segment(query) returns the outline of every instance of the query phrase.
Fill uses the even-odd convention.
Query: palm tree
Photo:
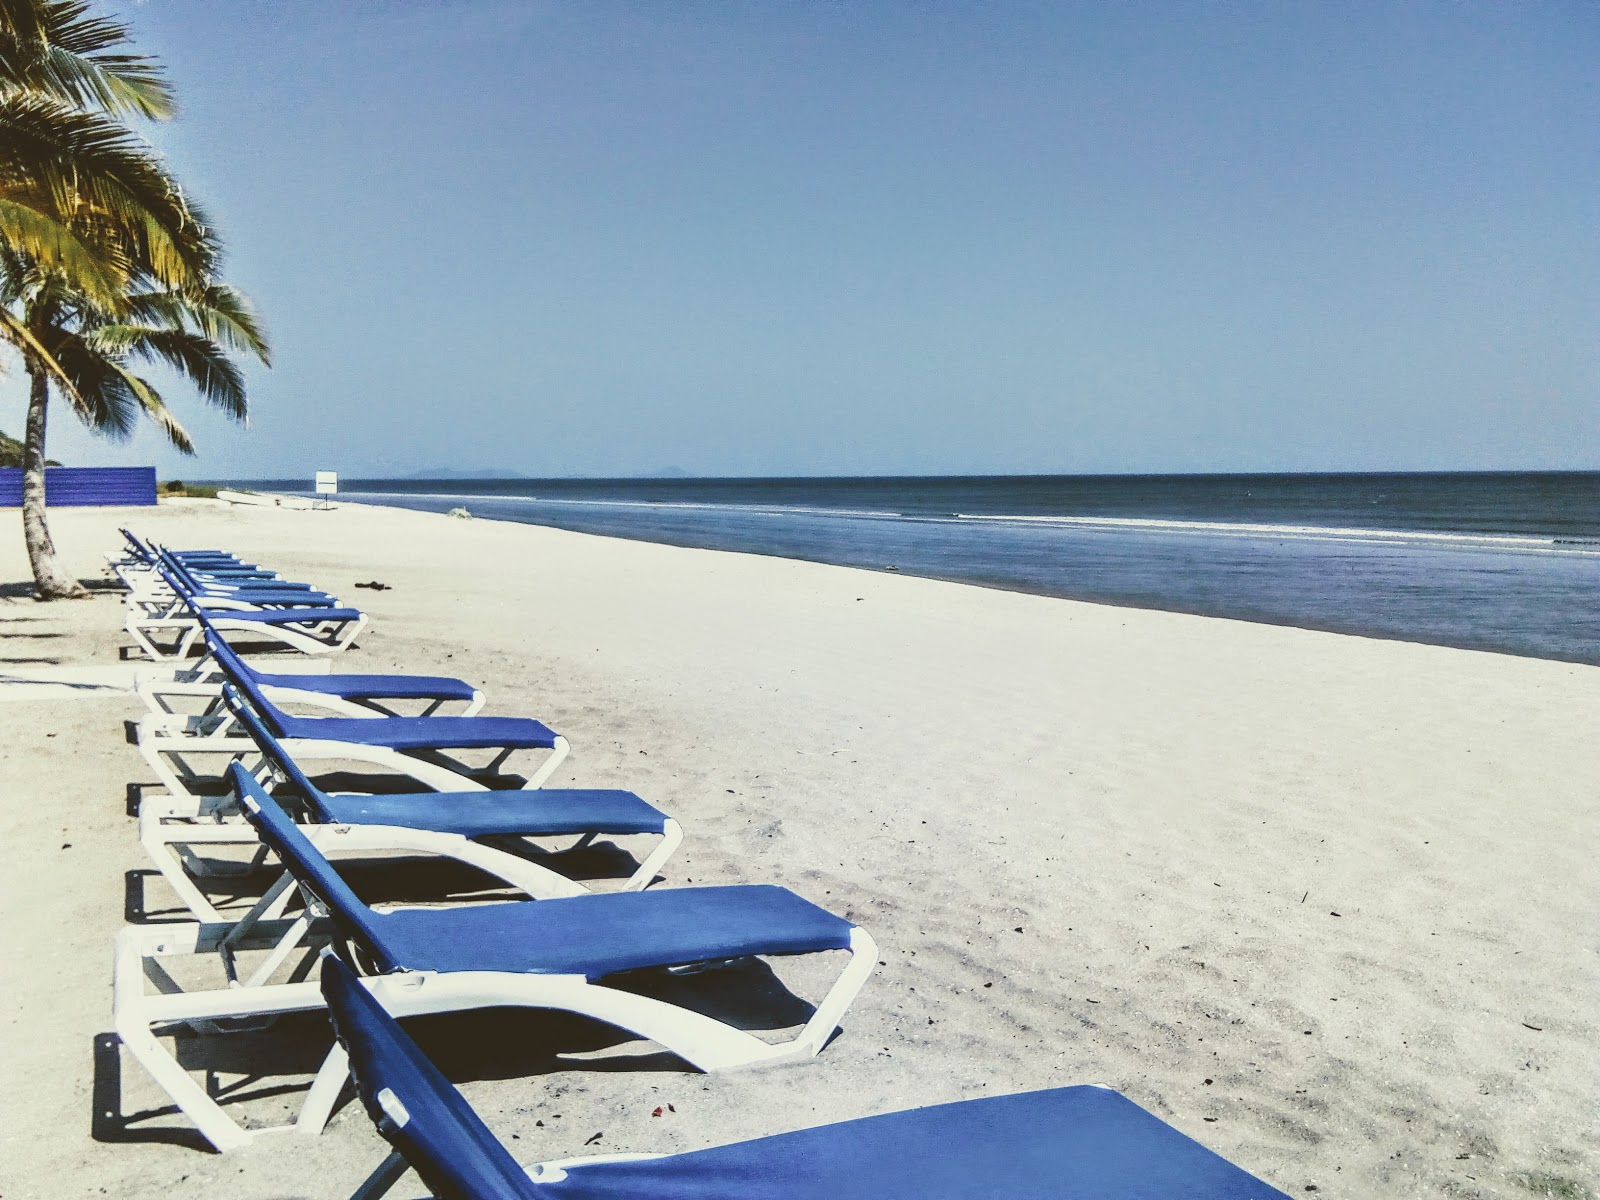
[[[104,304],[114,304],[118,292],[143,269],[170,288],[203,283],[215,264],[216,248],[207,237],[204,223],[153,153],[116,121],[120,117],[169,118],[175,111],[172,93],[154,59],[124,51],[129,31],[117,21],[91,16],[85,0],[0,0],[0,241],[60,271],[74,287]]]
[[[81,590],[58,566],[45,517],[45,434],[50,393],[56,390],[89,425],[116,436],[127,436],[141,410],[155,420],[179,448],[192,453],[190,439],[150,382],[130,370],[142,361],[163,361],[194,381],[204,398],[241,420],[246,410],[244,387],[230,351],[268,357],[264,336],[242,295],[217,281],[222,247],[204,218],[152,150],[117,121],[124,116],[164,119],[174,114],[173,96],[156,60],[128,52],[126,26],[91,14],[87,0],[0,0],[0,337],[20,351],[31,383],[23,444],[23,526],[40,598],[74,595]]]
[[[19,468],[23,465],[24,447],[22,442],[7,435],[4,431],[0,429],[0,468]],[[54,460],[47,460],[45,466],[57,466],[62,465]]]
[[[39,349],[21,348],[31,388],[24,435],[24,533],[40,599],[56,599],[82,593],[76,582],[59,568],[45,518],[44,492],[45,434],[51,390],[59,390],[80,418],[95,429],[119,438],[130,435],[141,413],[153,419],[178,449],[192,454],[192,440],[155,387],[132,369],[142,363],[159,362],[187,377],[206,401],[241,422],[248,414],[243,376],[230,354],[249,354],[267,363],[269,351],[264,332],[242,293],[223,284],[187,291],[155,289],[124,293],[116,310],[107,309],[69,286],[59,271],[45,267],[13,249],[0,249],[0,306]]]

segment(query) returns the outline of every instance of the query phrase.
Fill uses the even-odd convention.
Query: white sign
[[[317,471],[315,477],[315,491],[319,494],[337,494],[337,473],[329,471]]]

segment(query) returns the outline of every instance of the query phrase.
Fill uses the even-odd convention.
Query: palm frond
[[[73,406],[81,411],[87,404],[79,391],[73,378],[60,363],[57,358],[28,327],[25,322],[6,309],[0,307],[0,338],[9,342],[25,354],[34,356],[46,369]]]
[[[73,406],[84,421],[99,432],[120,439],[130,436],[142,413],[154,421],[176,448],[189,455],[194,449],[190,435],[166,405],[164,399],[149,381],[136,374],[114,356],[109,354],[100,329],[89,334],[59,333],[56,353],[66,371],[73,379],[81,401]]]
[[[69,227],[51,214],[21,200],[0,195],[0,241],[25,254],[41,265],[60,272],[73,288],[100,302],[115,305],[128,281],[124,264],[118,261],[123,256],[105,253],[102,247],[92,248]]]
[[[112,50],[131,41],[128,27],[113,19],[91,15],[86,0],[4,0],[0,5],[0,85],[44,93],[78,107],[97,107],[110,114],[165,120],[176,113],[175,97],[155,58]]]
[[[123,386],[137,402],[142,411],[160,427],[172,445],[186,455],[194,455],[195,449],[190,435],[166,405],[163,399],[154,387],[119,364],[110,363],[111,369],[120,375]]]
[[[192,329],[226,349],[252,354],[265,364],[270,365],[270,346],[264,329],[248,298],[238,289],[226,284],[213,284],[194,292],[166,290],[128,293],[122,300],[130,317],[175,328]]]
[[[46,35],[48,16],[46,5],[38,0],[0,0],[0,32],[23,43],[41,42]]]
[[[73,109],[57,100],[31,95],[0,95],[0,196],[13,196],[19,188],[33,195],[49,195],[61,221],[100,219],[115,226],[132,242],[133,257],[165,285],[195,288],[208,286],[222,250],[203,213],[184,193],[151,148],[125,129],[100,113]]]
[[[248,403],[243,376],[238,367],[216,343],[202,335],[187,330],[118,323],[100,325],[85,335],[86,341],[100,354],[118,359],[131,355],[164,362],[190,379],[205,400],[236,420],[244,420],[248,414]]]
[[[55,326],[39,339],[46,344],[73,388],[66,396],[78,417],[96,431],[121,439],[129,436],[136,424],[140,407],[137,397],[130,392],[119,367],[84,336],[74,331]]]

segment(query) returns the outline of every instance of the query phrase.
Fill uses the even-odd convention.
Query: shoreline
[[[1032,581],[1000,575],[964,574],[882,565],[835,556],[829,557],[735,544],[719,545],[703,536],[659,534],[637,531],[573,527],[504,515],[473,515],[474,520],[500,521],[585,535],[680,548],[742,554],[916,578],[1121,609],[1167,613],[1380,640],[1505,655],[1583,666],[1600,666],[1600,647],[1590,653],[1496,639],[1488,633],[1455,636],[1424,628],[1401,630],[1384,626],[1369,616],[1367,620],[1317,620],[1305,613],[1291,614],[1242,610],[1240,601],[1216,604],[1184,603],[1176,594],[1157,599],[1089,588],[1063,589]],[[1495,540],[1475,536],[1454,540],[1446,533],[1419,531],[1413,533],[1367,530],[1375,537],[1437,539],[1440,548],[1452,551],[1551,554],[1580,559],[1600,559],[1600,550],[1566,548],[1558,539],[1543,539],[1552,548],[1534,551],[1522,546],[1473,546],[1469,542]],[[344,503],[409,512],[434,512],[385,501],[409,493],[392,493],[379,501],[340,499]],[[417,493],[419,499],[473,501],[472,493]],[[547,499],[479,493],[477,500],[510,500]],[[856,514],[809,509],[805,515],[850,517]],[[1328,537],[1313,540],[1336,543],[1338,530],[1328,529]],[[969,520],[1002,522],[1008,518],[974,516]],[[300,499],[295,493],[265,493]],[[642,507],[656,507],[648,502],[638,502]]]
[[[549,1057],[594,1037],[559,1019],[452,1019],[434,1033],[458,1054],[470,1100],[527,1160],[587,1152],[677,1150],[967,1095],[1105,1082],[1277,1187],[1326,1195],[1535,1196],[1538,1178],[1584,1182],[1600,1172],[1600,1141],[1588,1120],[1599,1097],[1600,981],[1593,963],[1595,776],[1590,744],[1600,712],[1600,671],[1559,662],[1045,597],[882,572],[354,503],[327,513],[271,509],[52,510],[52,530],[68,564],[91,575],[119,522],[177,546],[225,545],[360,604],[374,616],[346,668],[460,675],[484,686],[490,713],[539,716],[574,742],[555,784],[631,787],[681,820],[687,839],[664,884],[779,882],[867,927],[885,961],[817,1062],[710,1078],[650,1058],[625,1071]],[[124,917],[126,875],[145,868],[125,805],[126,787],[148,773],[120,734],[131,697],[7,703],[0,792],[30,798],[0,814],[1,864],[12,962],[37,964],[6,997],[5,1059],[31,1084],[27,1105],[8,1087],[10,1142],[0,1169],[19,1196],[77,1195],[103,1185],[127,1197],[345,1195],[383,1153],[364,1115],[347,1105],[321,1140],[265,1141],[233,1156],[206,1156],[182,1144],[182,1120],[153,1116],[113,1144],[88,1137],[96,1086],[88,1049],[109,1026],[109,943]],[[0,640],[10,656],[89,666],[113,663],[121,609],[111,598],[54,606],[0,598]],[[129,1059],[122,1066],[120,1112],[139,1113],[162,1099]],[[501,1065],[469,1052],[486,1027],[519,1048]],[[13,525],[0,573],[14,581],[27,569]],[[146,914],[165,912],[157,885],[146,884]],[[245,1106],[282,1105],[266,1088]]]

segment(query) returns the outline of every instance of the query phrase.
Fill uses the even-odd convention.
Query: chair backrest
[[[263,844],[273,850],[298,883],[324,904],[341,938],[363,952],[382,972],[392,970],[400,965],[389,949],[379,927],[380,917],[360,899],[294,821],[237,760],[229,766],[229,779],[244,815],[258,833]]]
[[[145,563],[154,563],[155,555],[149,546],[127,528],[123,527],[118,530],[124,538],[134,558]]]
[[[324,802],[325,794],[315,786],[299,765],[287,752],[259,715],[231,683],[223,684],[222,695],[225,704],[255,742],[263,755],[305,798],[306,805],[316,819],[327,822],[331,817]]]
[[[189,590],[194,590],[195,584],[195,579],[179,558],[164,546],[156,546],[155,551],[155,557],[160,558],[164,567],[180,579]]]
[[[181,597],[187,597],[189,593],[186,585],[182,577],[176,573],[165,557],[158,550],[150,562],[156,572],[167,583],[170,588]]]
[[[244,697],[275,737],[285,736],[281,718],[285,715],[266,695],[257,675],[237,654],[211,623],[203,611],[196,608],[195,612],[207,647],[219,671]]]
[[[447,1200],[498,1200],[539,1195],[536,1186],[458,1092],[349,969],[333,955],[323,958],[321,982],[336,1036],[348,1051],[350,1070],[363,1105],[385,1139],[401,1153],[437,1197]]]
[[[158,568],[171,587],[182,596],[192,597],[204,590],[183,563],[163,547],[156,547],[156,559]]]

